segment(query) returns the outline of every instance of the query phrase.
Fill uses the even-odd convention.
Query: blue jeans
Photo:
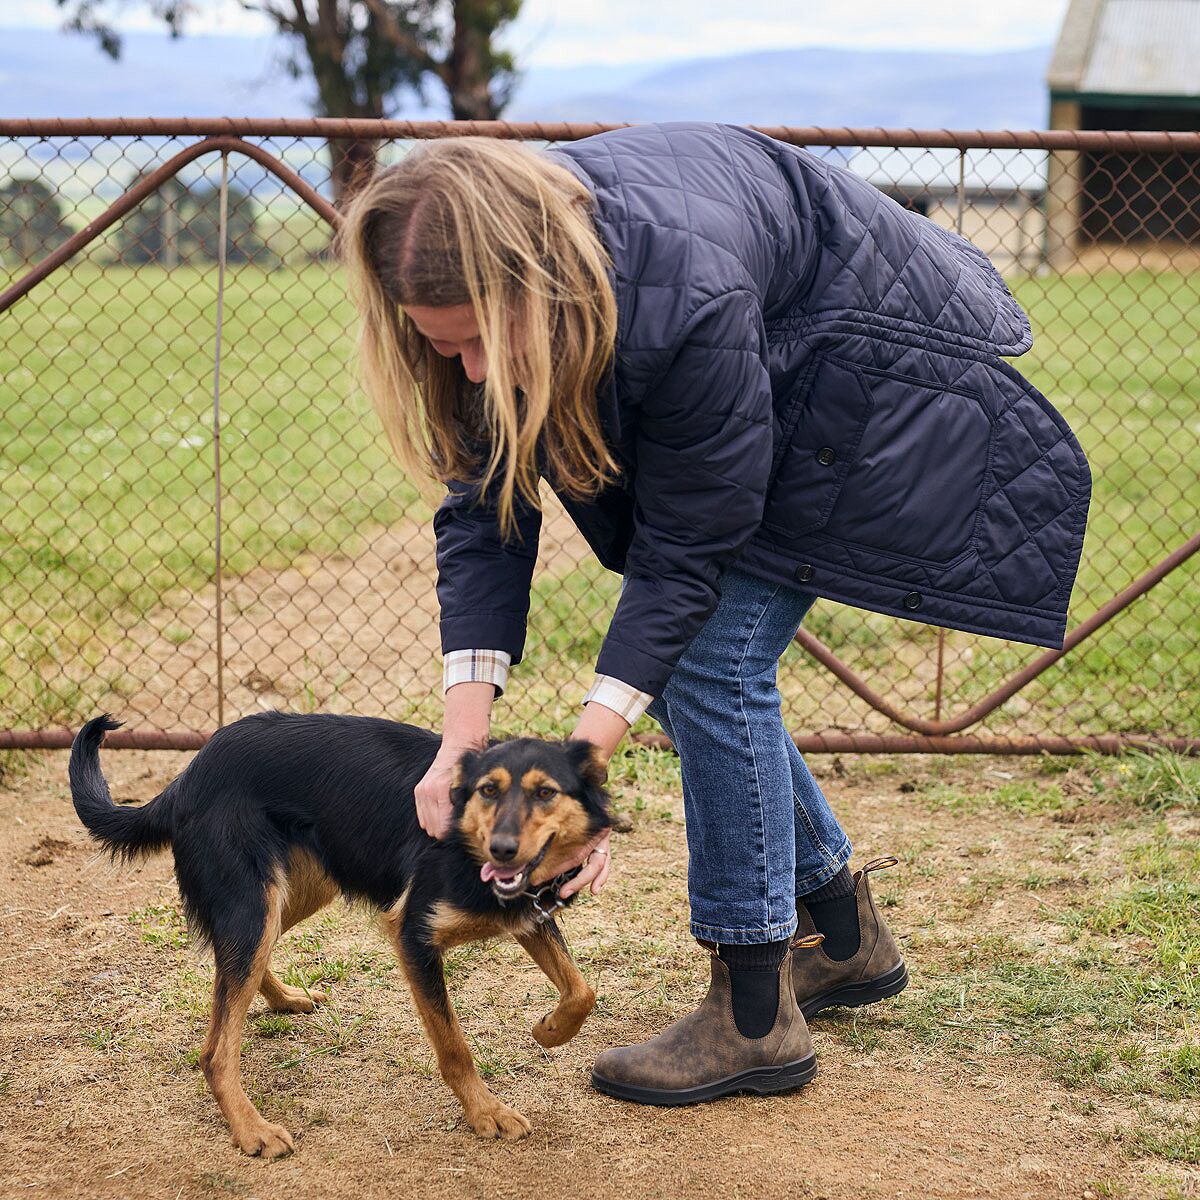
[[[732,944],[760,943],[788,938],[797,928],[795,897],[813,891],[836,875],[851,856],[851,845],[784,726],[776,680],[777,662],[815,598],[812,594],[764,581],[731,567],[722,575],[720,604],[680,660],[662,695],[648,709],[675,745],[680,756],[689,857],[688,880],[693,936],[714,942]]]

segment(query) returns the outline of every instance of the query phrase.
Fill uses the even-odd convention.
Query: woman
[[[449,493],[435,516],[445,680],[444,749],[416,794],[423,828],[437,836],[446,828],[450,771],[463,750],[487,739],[492,701],[521,655],[539,530],[538,481],[545,476],[601,561],[625,580],[575,732],[607,758],[644,710],[656,717],[680,753],[687,825],[692,932],[711,952],[712,986],[701,1008],[644,1044],[604,1052],[592,1078],[600,1089],[661,1104],[793,1085],[810,1076],[811,1048],[802,1018],[833,1003],[865,1004],[900,991],[907,977],[898,949],[871,900],[867,871],[849,874],[850,844],[782,723],[775,665],[816,596],[928,623],[1060,647],[1091,493],[1087,462],[1064,420],[1000,355],[1022,354],[1032,342],[1028,321],[985,256],[963,240],[892,202],[863,180],[804,151],[740,127],[682,123],[619,129],[546,152],[482,138],[427,142],[370,181],[349,210],[342,241],[363,318],[362,351],[368,385],[400,457],[446,481]],[[606,838],[563,891],[603,887],[611,865]],[[796,934],[824,934],[823,945],[788,951]]]

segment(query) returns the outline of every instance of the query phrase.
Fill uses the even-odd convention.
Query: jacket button
[[[795,575],[800,582],[807,582],[811,580],[815,572],[811,564],[803,564],[796,570]]]
[[[830,447],[823,447],[817,453],[816,457],[818,462],[824,466],[831,466],[836,460],[837,455],[834,449]]]
[[[906,594],[903,600],[904,607],[909,610],[915,610],[919,608],[922,600],[920,594],[914,591]]]

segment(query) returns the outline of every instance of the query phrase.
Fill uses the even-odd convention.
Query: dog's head
[[[553,743],[524,737],[465,754],[458,764],[452,793],[458,834],[470,853],[481,864],[481,877],[501,900],[511,900],[531,885],[537,886],[559,875],[584,846],[611,823],[608,795],[604,787],[605,767],[590,744],[581,740]]]

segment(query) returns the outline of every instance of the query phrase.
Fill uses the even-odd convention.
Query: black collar
[[[541,924],[551,920],[557,912],[564,908],[569,903],[569,899],[563,899],[559,893],[560,888],[582,870],[581,865],[560,874],[536,888],[529,887],[516,898],[528,898],[531,902],[536,923]]]

